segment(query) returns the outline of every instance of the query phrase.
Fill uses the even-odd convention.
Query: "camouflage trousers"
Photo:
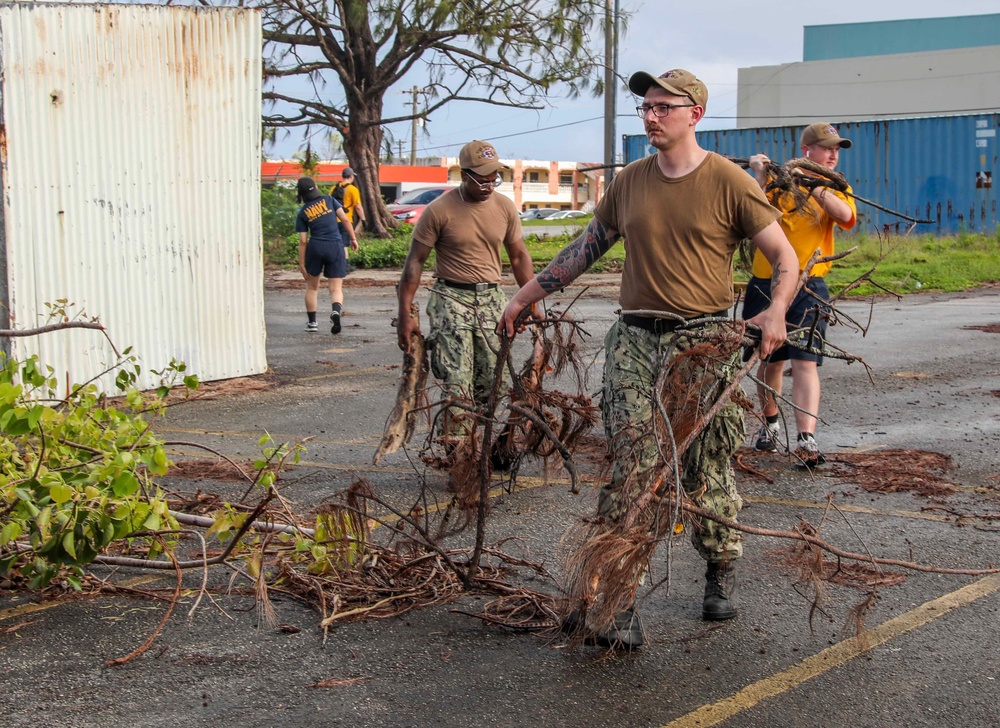
[[[601,490],[599,505],[599,514],[615,521],[640,493],[640,483],[650,482],[649,476],[654,468],[663,466],[653,431],[653,391],[660,361],[668,352],[684,352],[698,341],[678,334],[672,350],[673,332],[658,334],[627,325],[620,320],[609,331],[605,340],[605,361],[602,411],[606,434],[614,462],[612,481]],[[743,501],[737,492],[731,457],[745,437],[742,410],[730,401],[710,423],[687,450],[680,465],[683,487],[697,505],[711,513],[735,520]],[[742,554],[741,533],[704,518],[699,528],[692,529],[691,541],[706,561],[739,559]],[[723,373],[723,387],[730,382],[741,366],[738,352],[719,368]]]
[[[495,327],[506,304],[506,298],[499,287],[479,292],[462,290],[447,286],[439,280],[434,285],[426,310],[429,322],[429,333],[426,339],[430,355],[430,364],[433,375],[441,385],[444,398],[465,398],[477,405],[485,404],[491,389],[495,371],[499,342]],[[454,432],[449,422],[442,418],[439,430],[442,434],[463,434]]]

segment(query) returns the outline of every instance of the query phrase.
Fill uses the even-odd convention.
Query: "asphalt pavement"
[[[222,593],[187,617],[201,574],[185,575],[186,594],[149,651],[121,668],[103,667],[106,660],[129,653],[153,632],[165,611],[164,601],[126,594],[41,603],[33,593],[0,593],[0,726],[442,726],[950,726],[974,728],[1000,725],[1000,669],[996,637],[1000,616],[1000,578],[885,569],[906,579],[880,588],[860,637],[848,619],[866,591],[830,583],[818,609],[780,553],[788,542],[749,535],[740,569],[739,618],[713,625],[699,619],[704,566],[684,537],[659,551],[650,583],[662,582],[640,602],[649,643],[633,654],[610,654],[593,647],[571,647],[551,636],[507,632],[451,610],[477,611],[487,599],[479,594],[391,619],[342,625],[324,637],[317,612],[294,599],[272,594],[281,630],[260,626],[251,595]],[[953,493],[934,497],[864,490],[847,465],[802,472],[783,457],[747,455],[737,475],[746,503],[740,521],[760,528],[789,529],[807,521],[847,551],[960,569],[980,569],[1000,562],[1000,425],[996,415],[1000,384],[1000,290],[985,289],[963,294],[925,294],[848,304],[844,310],[867,327],[867,336],[840,325],[830,331],[835,344],[863,358],[865,364],[830,361],[822,368],[823,412],[817,438],[830,457],[903,450],[949,455],[953,469],[938,474],[954,485]],[[270,373],[171,409],[156,429],[164,439],[196,441],[240,460],[253,457],[263,431],[280,440],[310,439],[301,464],[285,475],[291,505],[307,512],[363,475],[390,500],[413,498],[424,475],[401,452],[370,464],[394,397],[400,359],[392,327],[395,273],[357,273],[348,278],[342,334],[305,334],[301,290],[291,274],[270,275],[265,297]],[[590,462],[580,464],[586,487],[571,495],[564,473],[529,463],[519,490],[496,498],[486,536],[559,574],[560,537],[575,519],[593,512],[600,468]],[[591,393],[600,388],[603,335],[616,315],[617,276],[587,276],[559,297],[567,303],[588,286],[572,308],[589,333],[581,345]],[[173,586],[173,574],[99,569],[101,576],[135,588]],[[235,484],[196,476],[169,480],[172,488],[228,494]],[[532,589],[552,589],[551,583],[525,572],[509,578]],[[205,455],[178,445],[171,456],[179,460]],[[443,480],[431,473],[427,481],[443,497]],[[218,571],[211,578],[225,585],[230,573]]]

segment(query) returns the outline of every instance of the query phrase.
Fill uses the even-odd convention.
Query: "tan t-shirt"
[[[689,318],[730,308],[733,298],[732,258],[741,240],[752,237],[777,219],[781,214],[771,206],[754,179],[737,165],[714,153],[709,153],[705,160],[688,175],[674,179],[666,178],[658,167],[656,155],[631,163],[618,174],[595,209],[595,217],[607,226],[620,232],[625,239],[626,257],[619,300],[624,310],[645,309],[670,312]]]
[[[500,246],[514,243],[521,238],[520,219],[513,202],[505,196],[496,192],[482,203],[464,202],[457,187],[441,195],[424,210],[413,230],[413,240],[436,251],[435,275],[446,280],[466,283],[499,282],[501,277]]]

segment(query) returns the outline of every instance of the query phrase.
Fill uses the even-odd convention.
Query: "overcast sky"
[[[622,10],[633,14],[628,28],[620,43],[619,73],[627,78],[633,71],[644,70],[658,74],[678,66],[696,73],[709,88],[708,117],[699,124],[700,129],[735,128],[737,69],[742,67],[783,64],[802,60],[804,26],[903,19],[973,15],[1000,12],[998,0],[956,0],[947,4],[936,0],[838,0],[826,3],[737,0],[707,0],[681,3],[668,0],[619,0]],[[456,156],[462,144],[476,137],[493,141],[502,157],[541,160],[596,161],[603,159],[603,100],[599,98],[570,98],[549,96],[551,107],[542,111],[507,109],[471,103],[451,104],[436,112],[423,130],[418,131],[418,157]],[[624,118],[640,100],[623,90],[618,97],[617,135],[642,133],[642,123],[634,114]],[[384,113],[391,115],[409,105],[409,96],[401,93],[410,83],[388,93]],[[403,141],[403,156],[409,156],[411,131],[409,123],[392,126],[393,137]],[[296,145],[286,141],[268,156],[290,156]]]

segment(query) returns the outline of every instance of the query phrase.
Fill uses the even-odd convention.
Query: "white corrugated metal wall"
[[[0,140],[7,292],[12,325],[24,329],[45,323],[46,303],[68,298],[73,310],[98,317],[119,349],[131,345],[143,362],[143,388],[160,384],[152,372],[176,357],[204,381],[261,373],[266,370],[260,216],[261,31],[257,10],[110,5],[83,6],[7,4],[0,8],[3,134]],[[113,350],[98,331],[72,330],[13,340],[14,356],[36,354],[59,374],[60,383],[90,380],[115,362]],[[111,390],[111,374],[101,379],[104,390]]]

